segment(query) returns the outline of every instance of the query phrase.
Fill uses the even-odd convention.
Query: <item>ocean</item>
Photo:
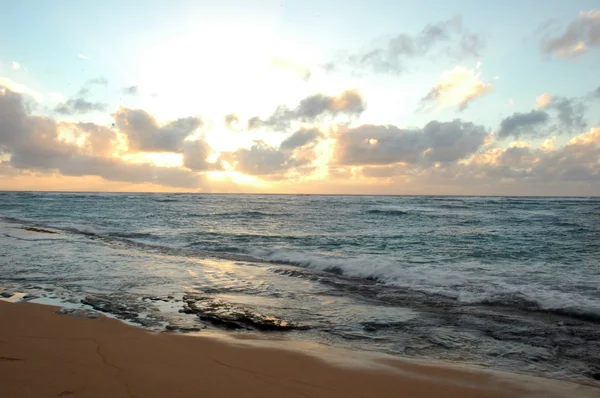
[[[194,331],[212,329],[260,333],[400,356],[448,361],[600,385],[600,198],[369,196],[68,193],[0,192],[0,290],[9,295],[16,292],[35,302],[58,303],[68,308],[94,308],[154,330]]]

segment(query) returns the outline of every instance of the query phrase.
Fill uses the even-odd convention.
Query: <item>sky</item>
[[[262,193],[596,196],[600,194],[600,5],[597,1],[507,1],[495,4],[478,1],[219,1],[109,1],[101,2],[0,1],[4,17],[0,27],[0,190],[116,191]]]

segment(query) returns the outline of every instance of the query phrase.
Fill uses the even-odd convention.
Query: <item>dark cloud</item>
[[[314,146],[309,145],[317,142],[323,135],[316,130],[299,130],[283,141],[279,148],[273,147],[260,140],[255,142],[253,146],[249,148],[240,148],[232,152],[222,154],[221,159],[235,165],[236,170],[246,174],[266,177],[269,179],[281,179],[288,172],[293,170],[295,174],[306,174],[315,170],[311,164],[315,157],[314,150]]]
[[[182,152],[184,139],[192,134],[196,129],[202,126],[202,120],[196,117],[181,118],[159,127],[154,117],[143,110],[121,107],[112,115],[118,128],[122,132],[128,137],[129,149],[134,151],[159,152]]]
[[[400,129],[394,126],[363,125],[343,132],[338,137],[335,149],[335,158],[340,165],[382,165],[398,163],[421,164],[429,164],[439,162],[454,162],[474,153],[483,145],[488,133],[482,126],[478,126],[471,123],[455,120],[451,122],[442,122],[434,121],[430,122],[421,129]]]
[[[67,102],[57,105],[54,110],[54,111],[60,114],[67,115],[75,115],[84,114],[97,111],[105,111],[107,106],[105,104],[97,102],[91,102],[86,100],[82,98],[77,98],[73,99],[69,99]]]
[[[108,158],[89,156],[78,154],[66,159],[57,161],[45,167],[55,169],[63,175],[70,176],[86,176],[91,175],[98,176],[107,180],[134,183],[151,183],[180,188],[198,188],[203,186],[205,182],[204,176],[194,173],[184,169],[173,167],[162,167],[147,163],[141,164],[129,163],[116,158]]]
[[[448,191],[457,193],[474,192],[488,192],[492,194],[548,194],[588,192],[598,192],[597,187],[600,180],[600,165],[597,161],[600,157],[600,129],[594,129],[574,139],[563,147],[552,151],[523,147],[512,147],[502,150],[496,149],[476,153],[470,162],[454,162],[438,164],[433,167],[424,167],[414,164],[400,164],[363,167],[361,173],[364,177],[377,179],[386,178],[388,185],[397,184],[407,185],[412,180],[422,189],[427,186],[432,187],[435,192],[445,192],[449,186],[459,188]],[[337,170],[336,177],[349,178],[350,174]]]
[[[292,150],[310,144],[316,143],[319,139],[323,138],[323,134],[319,130],[315,129],[301,129],[291,135],[283,141],[280,145],[280,149],[285,150]]]
[[[98,76],[100,77],[90,79],[85,82],[83,86],[79,91],[77,95],[77,96],[81,98],[86,96],[89,95],[93,88],[93,86],[102,86],[107,87],[108,85],[108,81],[105,77],[101,76]]]
[[[236,162],[236,170],[246,174],[255,175],[263,175],[280,174],[285,172],[293,166],[290,162],[290,158],[285,152],[269,146],[262,141],[258,141],[250,148],[240,148],[233,152],[230,159]]]
[[[536,127],[547,124],[550,118],[550,116],[545,111],[539,110],[533,110],[527,113],[516,113],[502,120],[498,134],[500,138],[505,138],[511,135],[518,139],[522,135],[533,135],[537,132]]]
[[[25,107],[23,99],[21,95],[10,91],[8,89],[0,87],[0,148],[4,153],[10,148],[23,143],[30,132],[30,128],[28,124],[27,111]]]
[[[563,33],[556,36],[545,36],[540,44],[543,52],[561,57],[570,58],[574,58],[581,55],[593,47],[600,47],[600,11],[590,11],[586,12],[582,11],[577,18],[568,25]]]
[[[360,94],[353,90],[346,90],[339,97],[327,96],[320,94],[316,94],[303,99],[296,108],[292,110],[283,105],[278,106],[272,115],[268,119],[263,120],[258,117],[251,118],[248,122],[248,129],[251,130],[263,127],[269,127],[276,131],[287,131],[290,127],[291,123],[295,121],[302,122],[313,122],[324,116],[334,117],[341,114],[351,116],[359,115],[364,111],[366,106],[364,100]]]
[[[230,113],[224,117],[224,122],[227,128],[231,131],[237,131],[239,124],[239,118],[236,114],[232,113]]]
[[[583,135],[587,139],[576,139],[571,141],[565,146],[554,151],[542,151],[538,149],[526,148],[507,148],[498,159],[499,165],[485,167],[485,173],[491,177],[513,178],[525,181],[536,182],[557,182],[561,181],[600,182],[600,165],[597,161],[600,157],[600,130],[596,129],[589,133]]]
[[[209,144],[203,139],[198,139],[193,141],[186,141],[183,146],[183,165],[189,169],[196,171],[211,171],[222,170],[220,163],[211,163],[206,160],[213,152],[213,150]]]
[[[122,93],[126,95],[130,95],[134,96],[138,94],[138,86],[128,86],[130,87],[125,87],[122,89],[121,90]]]
[[[110,151],[106,148],[115,138],[114,132],[104,127],[89,123],[70,124],[62,127],[76,129],[78,134],[86,135],[85,145],[80,147],[59,139],[59,125],[51,118],[31,115],[24,105],[21,95],[3,89],[0,93],[0,147],[3,153],[10,156],[10,161],[2,162],[4,166],[10,165],[13,169],[47,172],[56,172],[66,176],[98,176],[108,180],[136,183],[152,183],[183,188],[198,188],[204,185],[204,177],[185,169],[161,167],[150,164],[138,164],[128,163],[118,158],[104,156]]]
[[[345,56],[342,62],[358,69],[369,69],[376,72],[391,73],[399,73],[405,70],[405,61],[416,58],[421,58],[429,56],[446,56],[461,59],[471,57],[479,57],[485,44],[482,37],[463,28],[461,16],[457,16],[451,19],[427,25],[416,36],[402,33],[387,40],[383,43],[372,45],[360,52]]]
[[[585,120],[585,115],[586,107],[580,98],[553,97],[545,108],[556,110],[560,127],[570,132],[579,132],[587,127],[587,124]]]

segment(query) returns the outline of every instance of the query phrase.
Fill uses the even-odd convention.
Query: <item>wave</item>
[[[367,213],[372,214],[384,215],[395,216],[400,216],[407,215],[410,213],[409,212],[401,210],[389,209],[371,209],[366,211]]]
[[[420,292],[430,296],[442,296],[461,305],[505,306],[522,310],[551,313],[600,323],[600,299],[578,291],[563,291],[557,286],[549,286],[531,282],[511,282],[510,275],[489,274],[466,264],[414,264],[377,256],[361,255],[353,258],[279,249],[275,250],[248,247],[253,243],[251,239],[240,246],[233,244],[216,245],[209,242],[198,242],[187,247],[172,247],[157,243],[151,244],[135,241],[135,239],[154,238],[152,234],[140,232],[105,231],[79,226],[57,226],[40,223],[34,223],[9,217],[1,217],[6,221],[49,228],[84,235],[107,242],[122,242],[128,244],[132,249],[155,252],[166,255],[194,257],[209,257],[237,261],[289,265],[311,270],[327,272],[334,278],[338,275],[361,279],[365,282],[355,281],[359,285],[376,282],[398,291]],[[216,240],[221,238],[221,234],[214,234]]]
[[[549,302],[547,297],[533,297],[529,296],[525,293],[505,293],[501,294],[495,294],[478,299],[471,302],[473,304],[480,304],[492,306],[504,306],[523,310],[550,313],[595,322],[600,322],[600,308],[590,308],[587,302],[588,306],[569,305],[569,303],[562,303],[558,300],[553,300]]]
[[[475,274],[468,270],[444,269],[436,264],[423,264],[409,266],[388,259],[366,258],[340,258],[295,252],[254,249],[250,251],[250,256],[273,263],[292,265],[381,283],[389,287],[437,296],[442,296],[461,305],[505,306],[522,310],[557,314],[594,322],[600,322],[600,300],[581,295],[576,292],[564,292],[551,287],[534,284],[511,284],[501,276],[489,276],[479,273]]]
[[[471,207],[472,206],[461,204],[440,204],[435,207],[441,208],[452,209],[470,209]]]
[[[190,217],[198,217],[202,218],[215,217],[227,218],[242,217],[250,218],[273,217],[287,217],[293,215],[289,213],[269,213],[258,211],[240,211],[238,212],[233,212],[211,213],[204,213],[200,214],[196,213],[188,213],[187,216]]]
[[[108,232],[107,235],[113,237],[119,238],[138,239],[143,239],[156,238],[156,236],[150,233],[134,232],[129,233],[125,232]]]
[[[171,198],[153,198],[152,200],[156,202],[162,202],[166,203],[173,202],[180,202],[180,200]]]
[[[140,232],[109,231],[90,226],[86,226],[82,225],[76,226],[69,225],[69,226],[54,225],[47,222],[34,222],[27,220],[11,217],[5,217],[1,216],[0,220],[11,223],[24,225],[26,229],[29,228],[50,228],[54,230],[92,237],[114,238],[133,239],[141,239],[156,238],[156,236],[150,233]]]

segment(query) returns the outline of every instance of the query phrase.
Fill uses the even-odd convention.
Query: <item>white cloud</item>
[[[279,57],[273,57],[271,60],[271,64],[272,66],[292,73],[296,75],[300,78],[305,81],[309,80],[311,76],[311,72],[309,68],[303,65],[299,64],[287,59]]]
[[[536,109],[541,109],[547,106],[550,101],[552,98],[550,94],[549,93],[545,93],[537,97],[536,98]]]
[[[0,77],[0,85],[14,92],[27,95],[33,98],[40,103],[43,99],[45,97],[40,93],[34,90],[23,84],[18,83],[8,78]]]
[[[18,63],[14,61],[12,61],[12,68],[15,70],[19,70],[21,67],[22,66]]]
[[[493,86],[490,84],[482,82],[480,78],[480,72],[476,72],[476,69],[470,69],[461,66],[457,66],[451,70],[444,72],[436,86],[430,90],[428,94],[420,101],[423,106],[434,101],[436,107],[441,107],[458,106],[459,110],[463,110],[470,102],[492,90]]]
[[[79,55],[78,53],[78,57],[85,60],[89,60],[90,58],[89,56],[85,55],[80,53]]]

